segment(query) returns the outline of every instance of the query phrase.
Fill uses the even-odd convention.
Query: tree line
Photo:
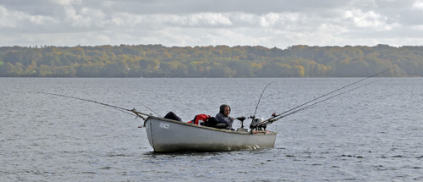
[[[38,47],[0,47],[0,76],[5,77],[365,77],[385,70],[392,69],[385,76],[423,76],[423,46],[411,46],[395,47],[380,44],[373,47],[363,46],[327,46],[323,47],[302,45],[291,46],[285,49],[273,48],[268,48],[260,46],[236,46],[232,47],[226,46],[167,47],[160,45],[81,46],[69,47],[44,46]]]

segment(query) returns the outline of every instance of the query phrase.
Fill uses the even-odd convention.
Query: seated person
[[[218,122],[217,126],[222,125],[224,125],[223,128],[230,130],[232,130],[232,124],[235,118],[229,117],[230,111],[231,113],[231,108],[227,105],[224,104],[220,106],[220,110],[216,117],[215,117]]]

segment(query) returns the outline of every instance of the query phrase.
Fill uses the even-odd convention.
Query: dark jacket
[[[230,117],[227,117],[223,114],[222,113],[218,113],[215,118],[216,118],[217,121],[218,119],[218,123],[225,123],[226,125],[226,129],[232,129],[232,124],[234,119]]]

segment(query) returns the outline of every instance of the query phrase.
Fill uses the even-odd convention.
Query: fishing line
[[[338,96],[351,91],[370,84],[374,82],[366,84],[360,86],[346,91],[331,97],[322,100],[305,107],[302,106],[304,106],[311,103],[315,101],[323,98],[329,95],[334,93],[351,86],[368,79],[384,73],[392,69],[393,68],[388,69],[370,76],[347,85],[335,90],[323,95],[309,101],[293,108],[281,113],[276,115],[274,114],[273,113],[272,117],[257,124],[253,126],[256,126],[263,125],[263,123],[268,124],[272,123],[275,121],[280,119],[298,112],[322,102],[326,101],[330,99]]]
[[[392,69],[388,69],[386,70],[381,72],[370,76],[365,78],[352,83],[335,90],[323,95],[316,98],[300,105],[286,111],[276,115],[273,117],[277,117],[284,114],[289,113],[289,112],[299,108],[303,106],[313,102],[329,95],[336,92],[351,86],[368,79],[376,76],[386,72]]]
[[[291,112],[285,114],[281,116],[269,119],[262,122],[257,125],[264,124],[269,124],[273,122],[288,116],[307,109],[318,104],[333,98],[336,97],[337,97],[346,93],[357,89],[371,84],[375,82],[371,82],[366,84],[365,84],[348,90],[335,95],[319,101],[305,107],[300,108]]]
[[[162,116],[160,115],[150,108],[143,104],[144,103],[139,102],[140,104],[155,114],[160,117]]]
[[[115,109],[126,113],[128,114],[130,114],[126,112],[129,112],[134,114],[138,117],[142,118],[143,120],[147,119],[141,115],[148,116],[150,115],[143,113],[142,113],[135,110],[135,108],[131,109],[132,110],[121,107],[112,105],[100,102],[92,100],[85,99],[72,96],[63,95],[59,94],[43,92],[36,92],[38,93],[47,94],[62,97],[66,98],[70,98],[79,100],[94,103],[99,104],[105,106],[110,107]]]

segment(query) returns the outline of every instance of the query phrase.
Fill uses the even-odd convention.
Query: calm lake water
[[[137,78],[116,79],[112,78],[0,78],[0,181],[273,181],[423,181],[423,78],[372,78],[360,83],[374,83],[344,94],[282,119],[269,126],[269,130],[278,132],[275,148],[253,151],[155,154],[147,141],[145,129],[136,128],[144,122],[140,119],[112,108],[84,101],[44,94],[40,92],[60,94],[93,100],[129,109],[135,108],[142,112],[163,116],[172,110],[185,121],[191,120],[195,115],[203,113],[213,115],[217,113],[221,104],[229,104],[232,109],[231,116],[249,116],[253,114],[262,91],[269,82],[273,83],[264,91],[256,116],[267,118],[274,112],[280,113],[363,78],[291,78],[217,79],[207,78],[189,79],[175,78],[171,79]],[[236,120],[234,128],[241,126]]]

